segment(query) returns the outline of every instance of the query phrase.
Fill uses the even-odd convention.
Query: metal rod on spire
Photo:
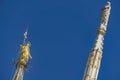
[[[24,31],[24,36],[23,45],[25,43],[27,38],[28,32],[28,30],[29,26],[27,26],[25,33]]]

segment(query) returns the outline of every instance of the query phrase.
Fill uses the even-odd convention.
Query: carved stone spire
[[[101,22],[100,27],[99,27],[97,36],[94,46],[91,51],[89,56],[85,71],[84,75],[83,80],[97,80],[99,70],[102,56],[103,43],[104,37],[106,30],[109,17],[111,6],[110,7],[110,2],[106,2],[108,3],[105,5],[106,6],[102,8]]]

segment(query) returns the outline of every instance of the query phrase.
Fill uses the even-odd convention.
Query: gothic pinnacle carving
[[[105,7],[102,8],[101,22],[100,27],[99,27],[97,36],[94,46],[91,51],[89,56],[85,71],[84,75],[83,80],[97,80],[98,75],[101,61],[102,55],[103,43],[104,37],[106,30],[108,21],[111,8],[110,3],[111,2],[107,2],[107,5],[106,3]]]

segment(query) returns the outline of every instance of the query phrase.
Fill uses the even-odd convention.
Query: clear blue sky
[[[23,34],[26,28],[27,23],[29,26],[29,40],[31,43],[31,54],[33,58],[30,62],[29,66],[33,66],[30,68],[30,72],[25,72],[24,80],[82,80],[83,75],[86,64],[90,50],[93,46],[96,37],[96,33],[100,23],[101,8],[106,4],[107,0],[0,0],[0,55],[0,80],[11,80],[12,77],[15,71],[15,66],[12,61],[13,59],[17,60],[19,53],[20,49],[19,48],[20,43],[22,43],[23,39]],[[100,70],[98,80],[119,80],[120,69],[120,63],[119,65],[120,57],[120,35],[119,37],[120,31],[120,1],[118,0],[111,0],[111,3],[112,7],[110,16],[108,26],[107,32],[105,37],[103,53],[102,61]]]

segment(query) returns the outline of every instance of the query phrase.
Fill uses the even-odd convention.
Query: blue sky
[[[107,0],[51,0],[0,0],[0,45],[1,43],[0,50],[0,65],[1,63],[0,70],[0,80],[10,80],[12,77],[15,71],[15,66],[13,62],[13,60],[17,60],[20,51],[19,46],[22,43],[23,39],[23,34],[26,29],[26,25],[29,25],[29,35],[28,33],[29,38],[28,38],[32,45],[31,46],[31,54],[33,58],[30,62],[29,66],[33,67],[31,69],[30,67],[30,72],[26,71],[24,76],[24,80],[82,80],[83,75],[86,64],[90,50],[93,46],[96,37],[96,33],[100,23],[101,8],[106,4]],[[102,61],[99,74],[98,80],[119,80],[120,69],[120,63],[119,65],[120,57],[120,35],[119,37],[120,31],[120,5],[120,1],[118,0],[111,0],[111,5],[112,7],[110,16],[107,30],[104,42],[104,45]]]

